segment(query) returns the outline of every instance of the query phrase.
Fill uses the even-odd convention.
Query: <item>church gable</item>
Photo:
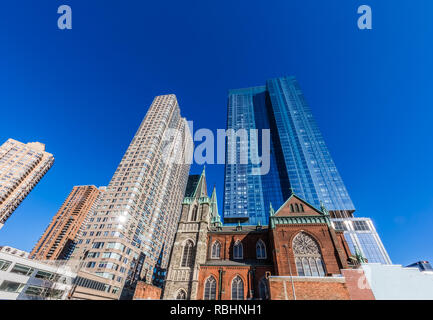
[[[298,216],[320,216],[324,214],[312,206],[296,195],[292,194],[288,200],[281,206],[275,214],[275,216],[279,217]]]

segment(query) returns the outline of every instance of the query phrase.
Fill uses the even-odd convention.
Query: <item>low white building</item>
[[[361,265],[369,285],[377,301],[378,300],[433,300],[433,272],[429,271],[422,272],[418,267],[404,267],[401,265],[386,265],[378,263],[367,263]]]
[[[73,285],[73,281],[77,275],[70,266],[63,261],[41,261],[28,258],[29,253],[10,247],[4,246],[0,248],[0,300],[66,300]]]

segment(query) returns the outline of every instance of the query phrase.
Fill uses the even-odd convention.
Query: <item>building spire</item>
[[[329,213],[322,201],[320,203],[320,208],[324,215],[329,215]]]
[[[216,193],[216,186],[214,185],[210,201],[210,211],[212,219],[213,219],[218,217],[218,221],[221,222],[218,210],[217,196]]]
[[[355,252],[355,256],[359,263],[366,263],[367,261],[358,248],[358,246],[354,243]]]
[[[270,203],[269,216],[274,216],[275,215],[275,211],[273,207],[271,201]]]
[[[205,167],[204,167],[199,179],[194,195],[196,199],[197,198],[208,197],[207,190],[207,186],[205,172]]]

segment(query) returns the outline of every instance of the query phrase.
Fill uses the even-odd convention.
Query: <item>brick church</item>
[[[366,282],[361,269],[356,269],[360,261],[351,254],[342,232],[334,229],[329,216],[325,208],[317,209],[294,194],[276,211],[270,206],[269,226],[223,226],[218,210],[215,187],[210,198],[208,194],[204,169],[202,175],[191,175],[188,181],[179,224],[172,251],[164,288],[161,292],[146,284],[138,285],[134,299],[199,300],[237,300],[260,299],[285,300],[310,300],[315,299],[326,300],[375,299]]]

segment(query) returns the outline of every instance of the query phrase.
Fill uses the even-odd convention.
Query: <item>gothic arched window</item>
[[[259,283],[259,293],[260,299],[265,300],[269,299],[269,291],[268,286],[266,281],[267,280],[263,278]]]
[[[198,210],[197,206],[194,206],[191,217],[191,221],[196,221],[197,219],[197,214]]]
[[[204,296],[204,300],[216,300],[216,279],[212,276],[210,276],[206,281],[205,285]]]
[[[213,259],[220,259],[220,257],[221,245],[219,241],[215,241],[212,246],[211,257]]]
[[[257,259],[266,259],[266,247],[263,241],[260,239],[256,244],[256,255]]]
[[[184,267],[191,267],[193,264],[194,243],[190,240],[188,240],[185,244],[184,246],[182,259],[181,266]]]
[[[244,300],[244,284],[242,279],[238,276],[236,276],[232,281],[232,300]]]
[[[186,300],[186,292],[182,289],[180,289],[177,294],[176,296],[176,300]]]
[[[318,243],[309,235],[304,232],[301,232],[294,238],[292,247],[295,257],[296,268],[299,276],[316,276],[325,277],[325,272],[323,262],[323,260]]]
[[[241,242],[239,241],[238,241],[234,244],[233,251],[233,258],[236,259],[243,259],[243,247]]]

